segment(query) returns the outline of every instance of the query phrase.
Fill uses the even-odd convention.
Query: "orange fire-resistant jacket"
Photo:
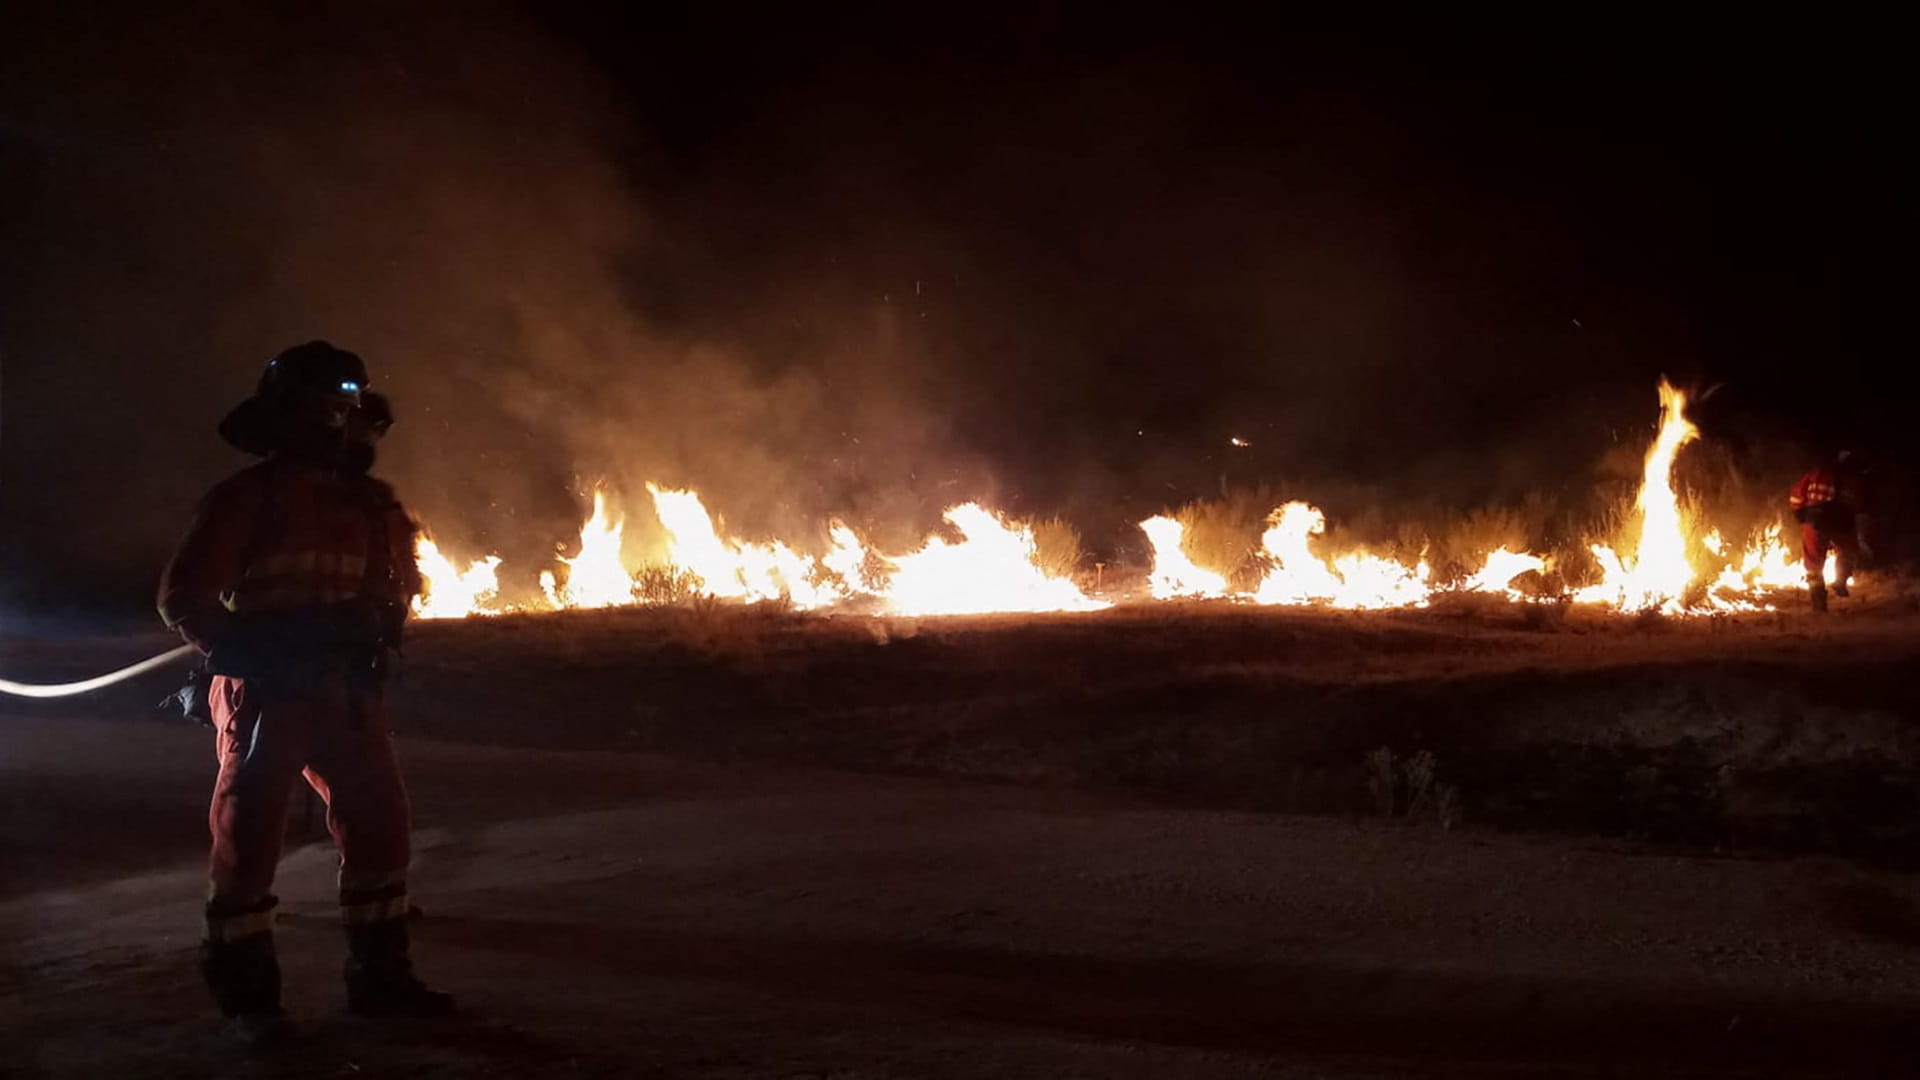
[[[1793,510],[1808,509],[1832,503],[1838,503],[1851,509],[1855,494],[1848,490],[1834,470],[1823,466],[1812,469],[1801,478],[1790,493],[1789,506]]]
[[[202,650],[210,650],[237,616],[318,608],[360,598],[391,600],[406,604],[421,588],[413,551],[415,525],[388,484],[363,475],[345,475],[284,460],[270,460],[241,471],[215,487],[201,502],[192,527],[162,576],[157,604],[165,622]]]

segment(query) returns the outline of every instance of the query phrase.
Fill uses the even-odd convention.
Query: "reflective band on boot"
[[[232,943],[251,936],[271,933],[277,911],[277,897],[269,895],[256,902],[244,905],[235,905],[217,900],[208,901],[204,915],[204,940],[210,943]]]
[[[216,900],[208,903],[205,915],[206,937],[200,947],[200,972],[222,1013],[229,1017],[257,1017],[278,1015],[280,998],[280,976],[271,928],[277,900],[271,896],[242,906]]]
[[[403,880],[375,888],[357,889],[341,888],[340,899],[343,923],[348,926],[360,926],[402,918],[407,914],[409,906],[407,886]]]

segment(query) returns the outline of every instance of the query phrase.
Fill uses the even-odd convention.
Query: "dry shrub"
[[[1390,747],[1381,746],[1365,755],[1366,786],[1375,814],[1421,824],[1431,820],[1443,829],[1450,829],[1459,821],[1460,795],[1457,787],[1440,781],[1439,761],[1430,751],[1420,750],[1404,758],[1397,756]]]
[[[1076,527],[1061,517],[1053,517],[1036,522],[1032,527],[1036,551],[1034,562],[1047,575],[1059,578],[1073,578],[1080,568],[1084,554],[1081,535]]]
[[[702,583],[696,574],[669,564],[651,563],[642,567],[634,576],[634,590],[636,598],[642,603],[654,605],[678,605],[692,602],[704,594]]]
[[[1329,511],[1328,534],[1340,551],[1359,546],[1378,552],[1387,547],[1398,547],[1403,539],[1414,539],[1417,545],[1424,542],[1424,529],[1403,529],[1404,518],[1398,518],[1377,506],[1369,506],[1359,512],[1335,516]]]
[[[1600,498],[1589,534],[1590,541],[1615,546],[1621,545],[1632,536],[1640,519],[1637,503],[1637,489],[1624,489]]]
[[[1730,542],[1742,542],[1785,520],[1786,496],[1803,463],[1799,448],[1769,445],[1750,457],[1720,443],[1701,441],[1684,449],[1677,464],[1677,472],[1691,503],[1705,511]]]
[[[1786,496],[1796,475],[1794,459],[1776,453],[1767,461],[1743,466],[1731,451],[1709,444],[1692,461],[1685,456],[1696,451],[1691,447],[1682,457],[1690,504],[1701,534],[1709,525],[1718,529],[1730,547],[1742,549],[1761,538],[1771,527],[1783,527],[1790,538],[1795,529],[1787,513]]]
[[[1501,547],[1514,551],[1537,551],[1551,543],[1565,517],[1558,500],[1552,493],[1536,489],[1527,493],[1517,504],[1480,506],[1454,519],[1436,538],[1451,558],[1468,565],[1470,571],[1477,571],[1486,553]]]
[[[1590,549],[1595,545],[1604,545],[1623,555],[1630,555],[1636,547],[1640,516],[1636,506],[1637,485],[1596,495],[1584,514],[1569,514],[1545,553],[1551,558],[1558,586],[1572,588],[1598,583],[1601,578],[1601,566]]]
[[[1383,553],[1407,564],[1413,564],[1425,559],[1432,565],[1432,542],[1429,530],[1414,521],[1402,521],[1397,523]]]
[[[1325,536],[1310,546],[1326,557],[1358,550],[1393,559],[1410,566],[1426,558],[1430,544],[1430,529],[1415,515],[1371,504],[1358,512],[1337,514],[1329,510]]]
[[[1399,782],[1396,757],[1390,748],[1382,746],[1368,753],[1365,758],[1367,790],[1376,813],[1383,817],[1393,817],[1396,807]]]
[[[1417,819],[1432,811],[1435,783],[1436,759],[1430,751],[1421,750],[1412,755],[1403,765],[1403,772],[1406,797],[1405,815],[1411,819]]]
[[[1175,512],[1174,516],[1184,527],[1182,547],[1189,558],[1198,566],[1225,575],[1234,589],[1256,587],[1263,570],[1260,540],[1272,511],[1287,501],[1265,486],[1254,489],[1234,489],[1221,498],[1191,502]]]

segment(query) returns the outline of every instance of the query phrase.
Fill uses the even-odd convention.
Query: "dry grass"
[[[1341,813],[1369,810],[1445,825],[1457,819],[1464,791],[1477,823],[1559,827],[1694,842],[1738,826],[1746,837],[1818,849],[1893,823],[1889,809],[1920,773],[1920,741],[1900,719],[1915,709],[1913,608],[1857,608],[1840,620],[1798,614],[1669,621],[1560,608],[1557,634],[1526,623],[1538,606],[1484,600],[1478,608],[1371,614],[1193,605],[1140,606],[1081,616],[885,620],[808,616],[706,601],[675,608],[519,617],[423,627],[398,695],[411,732],[428,737],[776,759],[847,767],[1130,787],[1250,808]],[[1722,805],[1712,785],[1724,765],[1740,770],[1739,806]],[[1883,843],[1909,845],[1918,831],[1903,823]],[[1367,758],[1378,747],[1403,748],[1390,761]],[[1796,831],[1809,822],[1831,829],[1835,838]]]
[[[1329,519],[1324,549],[1331,554],[1360,548],[1411,565],[1424,560],[1431,568],[1435,582],[1446,585],[1479,571],[1488,553],[1502,547],[1515,551],[1551,552],[1558,536],[1580,535],[1565,526],[1567,516],[1548,492],[1532,492],[1516,503],[1483,505],[1464,509],[1434,504],[1410,508],[1371,506]]]
[[[704,660],[725,665],[746,674],[760,670],[779,641],[804,634],[817,617],[796,610],[788,597],[747,604],[725,601],[703,593],[672,611],[664,626],[664,640]]]

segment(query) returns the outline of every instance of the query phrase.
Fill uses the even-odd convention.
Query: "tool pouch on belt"
[[[236,617],[230,629],[214,647],[206,663],[210,673],[243,679],[274,693],[304,694],[344,680],[355,686],[377,685],[383,679],[388,646],[382,610],[378,605],[358,600],[340,604]]]

